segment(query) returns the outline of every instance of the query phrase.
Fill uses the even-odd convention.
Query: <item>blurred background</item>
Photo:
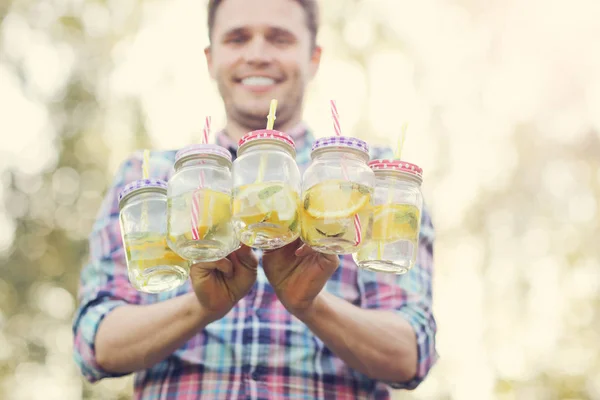
[[[396,399],[600,399],[600,217],[600,3],[596,0],[419,0],[323,0],[320,41],[325,50],[321,70],[310,90],[305,116],[319,137],[332,134],[328,99],[337,98],[343,131],[377,144],[395,145],[403,122],[409,122],[404,158],[425,168],[424,190],[436,227],[435,313],[439,324],[438,345],[441,358],[428,379],[414,392],[397,392]],[[83,382],[73,362],[71,324],[80,269],[87,256],[87,238],[104,192],[121,160],[138,148],[168,149],[199,141],[204,115],[213,115],[213,126],[223,125],[224,113],[217,91],[207,74],[202,50],[207,43],[205,0],[0,0],[0,398],[10,400],[49,399],[130,399],[132,378],[109,379],[93,386]]]

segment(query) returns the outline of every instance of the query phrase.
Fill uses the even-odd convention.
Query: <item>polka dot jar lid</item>
[[[415,164],[410,163],[405,161],[397,160],[379,159],[369,161],[368,165],[373,171],[382,170],[390,170],[400,172],[412,176],[416,177],[420,181],[422,181],[423,170]]]

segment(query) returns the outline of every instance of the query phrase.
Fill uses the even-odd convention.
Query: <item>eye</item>
[[[248,33],[243,30],[239,30],[235,30],[230,32],[224,37],[224,43],[228,44],[232,44],[236,45],[245,43],[249,40],[250,36]]]
[[[244,43],[247,39],[247,38],[241,35],[236,35],[238,36],[231,37],[226,40],[226,43],[239,44]]]
[[[268,40],[272,43],[276,45],[290,45],[294,43],[295,42],[295,38],[293,35],[286,31],[280,30],[276,30],[268,36]]]
[[[273,40],[274,43],[279,44],[291,44],[292,42],[292,40],[290,38],[282,36],[278,36],[273,39]]]

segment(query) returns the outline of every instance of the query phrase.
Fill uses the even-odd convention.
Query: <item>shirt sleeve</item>
[[[394,311],[405,319],[412,327],[416,335],[418,352],[417,374],[413,380],[406,382],[384,382],[394,389],[414,389],[423,381],[438,358],[435,341],[437,326],[432,310],[432,296],[434,228],[428,211],[425,206],[423,209],[416,264],[409,272],[403,275],[387,274],[358,269],[358,282],[361,293],[361,302],[365,308]],[[372,158],[394,158],[391,149],[381,148],[373,148]]]
[[[124,186],[135,179],[140,179],[138,157],[129,159],[122,164],[111,187],[106,194],[89,238],[89,260],[82,270],[80,280],[78,297],[79,303],[73,322],[74,348],[74,359],[86,379],[92,383],[104,378],[122,376],[127,374],[115,374],[102,370],[96,361],[95,344],[96,335],[100,324],[106,315],[117,307],[126,304],[140,304],[140,294],[130,285],[128,276],[121,235],[119,220],[118,195]]]

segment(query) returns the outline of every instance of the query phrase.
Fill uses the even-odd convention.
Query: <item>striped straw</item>
[[[339,116],[335,101],[334,99],[330,101],[331,106],[331,110],[334,128],[336,136],[341,136],[341,129],[339,121]],[[354,220],[355,234],[356,240],[355,245],[359,245],[362,241],[361,224],[359,215],[355,213]],[[342,162],[342,172],[345,180],[349,180],[348,174],[345,166]]]
[[[339,121],[339,114],[336,105],[335,100],[331,100],[330,102],[333,121],[334,129],[336,136],[341,136],[341,129]]]
[[[191,231],[193,240],[200,240],[198,225],[199,213],[200,206],[199,201],[198,195],[203,187],[205,186],[205,179],[203,169],[200,172],[200,184],[198,190],[195,190],[192,196],[191,223]],[[205,122],[203,130],[202,143],[204,144],[208,144],[208,139],[210,134],[211,124],[211,118],[212,117],[208,116],[205,118]],[[206,195],[204,199],[207,199]]]
[[[208,143],[209,139],[210,130],[211,124],[211,117],[209,116],[207,116],[205,120],[205,123],[203,131],[203,143],[206,144]]]
[[[199,240],[198,222],[199,214],[199,205],[198,194],[199,190],[195,190],[192,194],[192,198],[191,221],[191,231],[193,240]]]

